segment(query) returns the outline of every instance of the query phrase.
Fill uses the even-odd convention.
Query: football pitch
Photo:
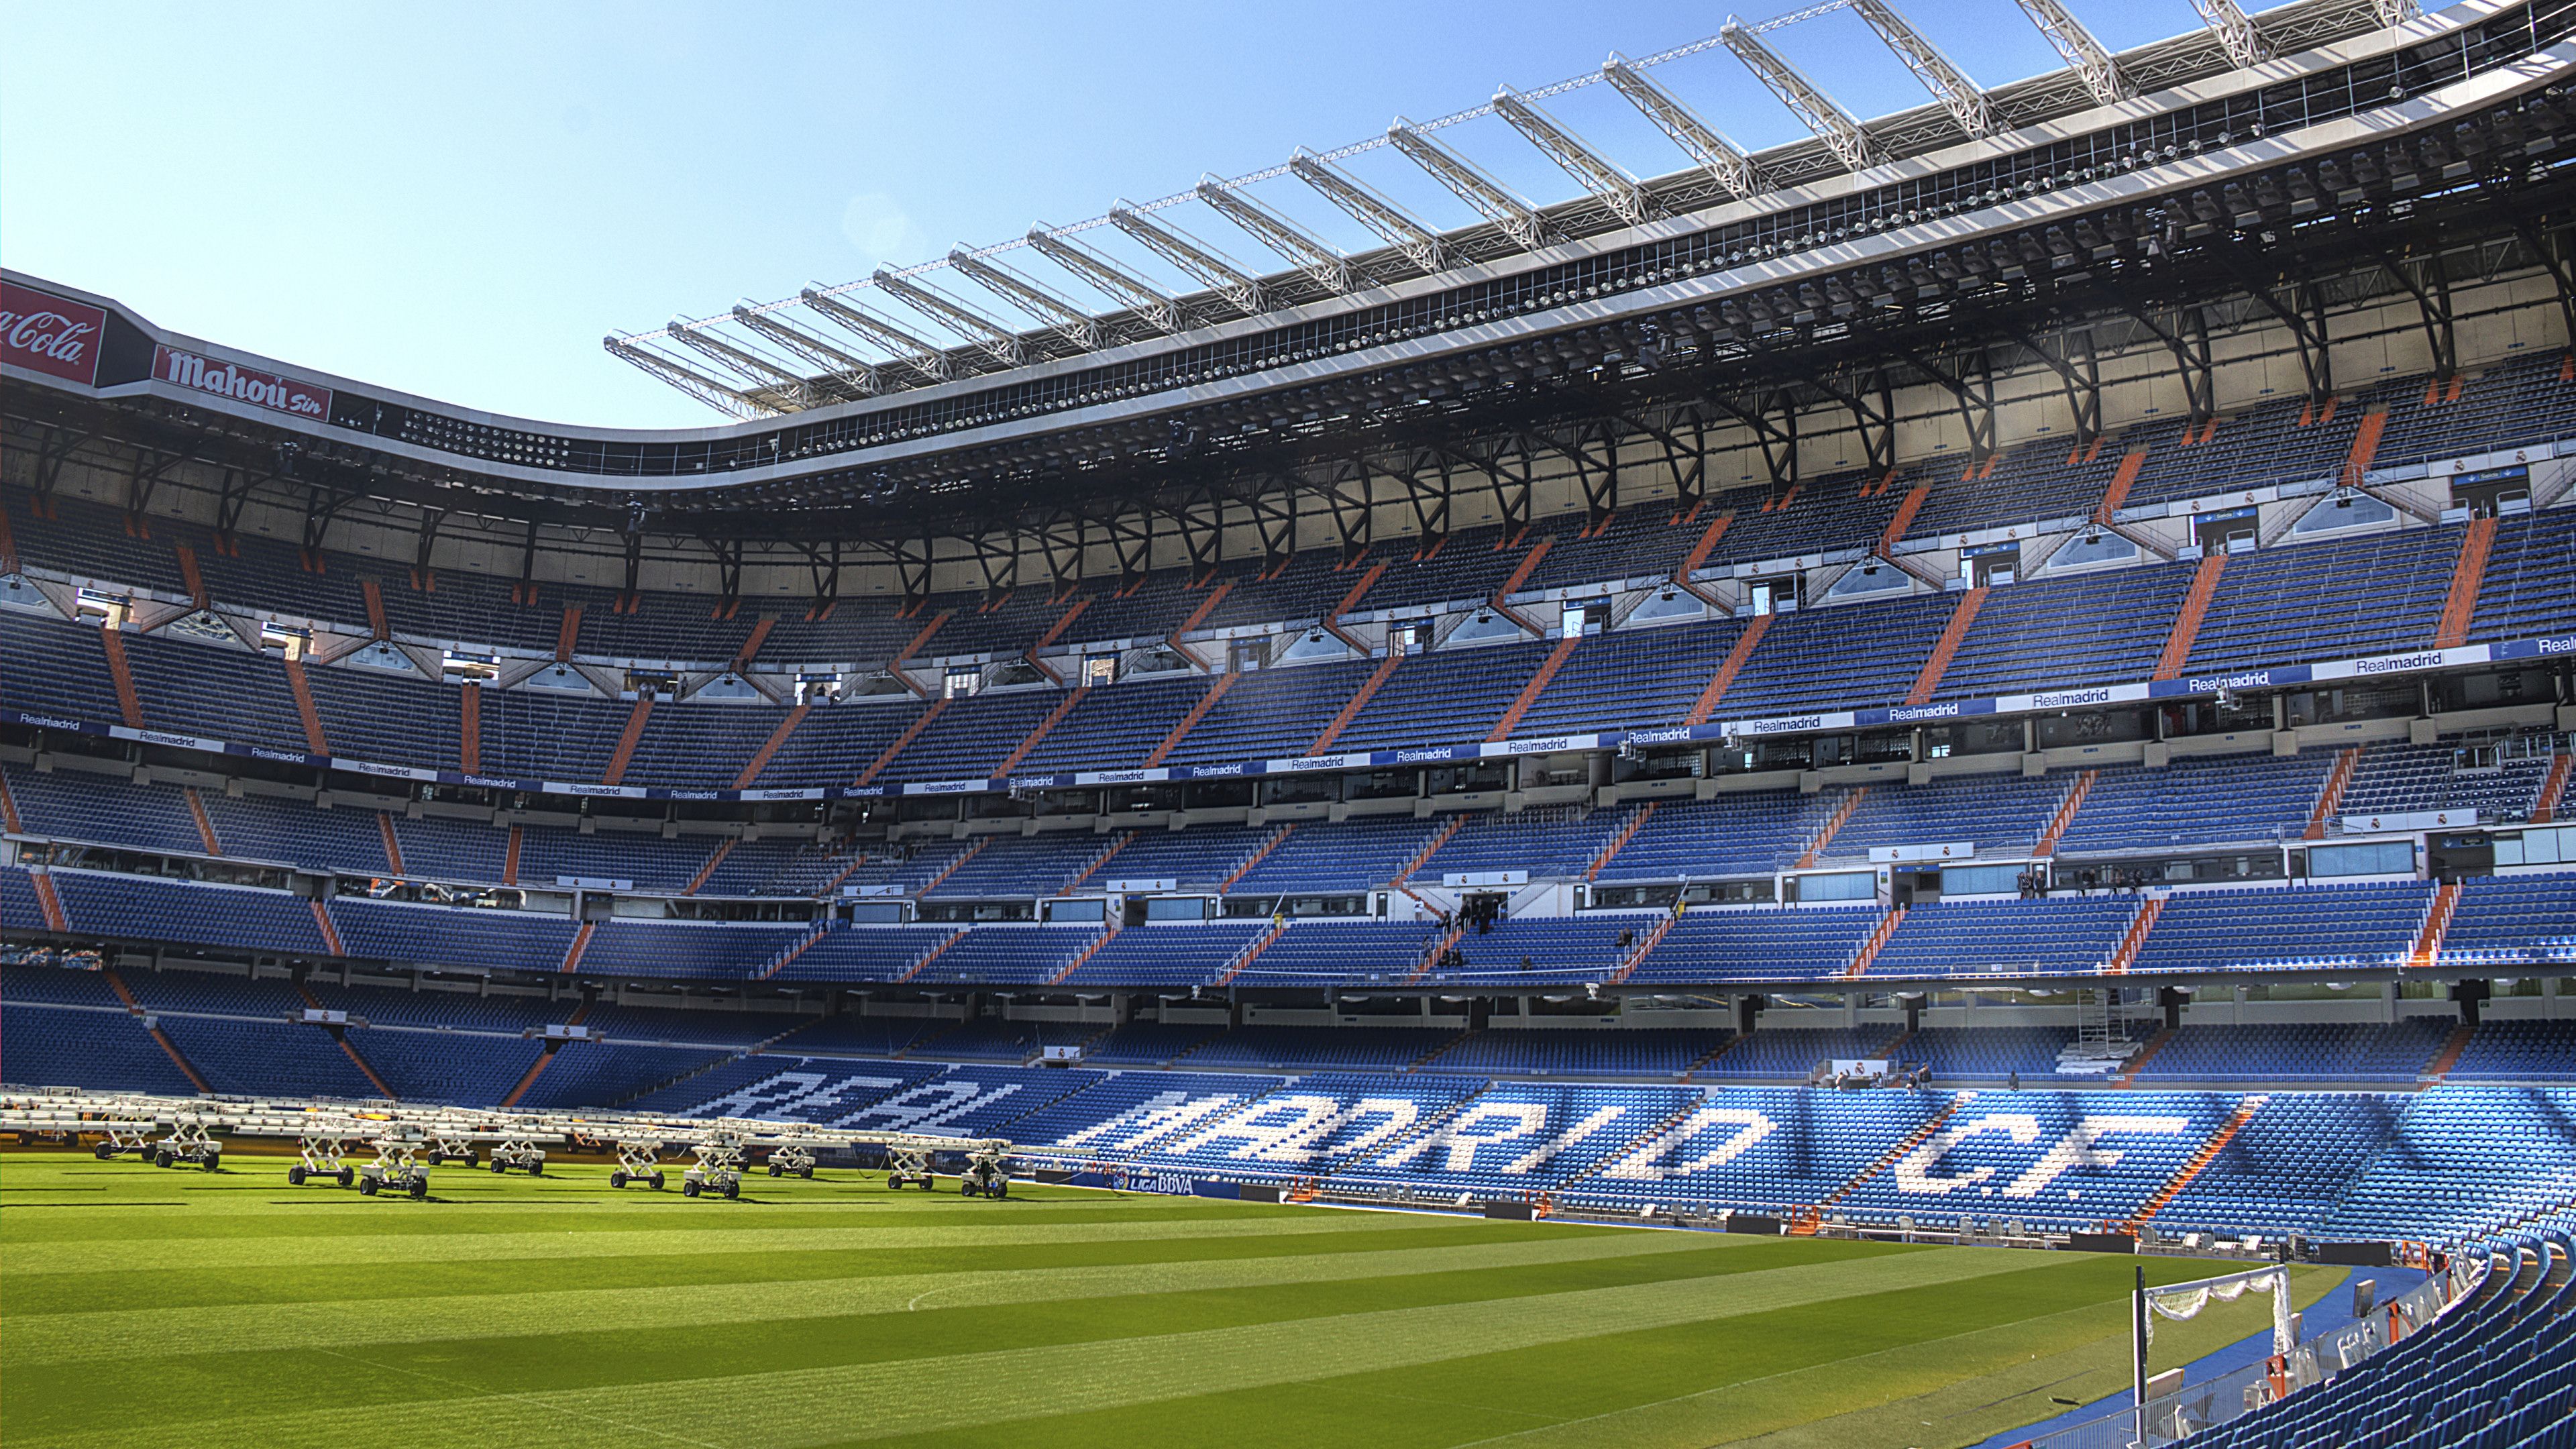
[[[1257,1204],[1021,1186],[1004,1202],[887,1188],[882,1177],[827,1170],[812,1182],[748,1177],[741,1202],[609,1187],[606,1165],[556,1164],[540,1180],[442,1167],[423,1202],[285,1183],[287,1159],[238,1155],[216,1174],[36,1150],[0,1155],[0,1433],[12,1446],[276,1448],[367,1443],[601,1446],[1047,1445],[1436,1446],[1962,1445],[2126,1388],[2132,1258],[1775,1238]],[[2155,1367],[2174,1366],[2267,1326],[2267,1309],[2251,1300],[2159,1331]],[[2302,1306],[2342,1280],[2342,1269],[2298,1269]],[[2211,1264],[2148,1259],[2153,1280],[2204,1277]]]

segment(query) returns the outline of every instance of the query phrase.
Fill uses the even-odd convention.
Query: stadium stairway
[[[1684,719],[1684,724],[1696,726],[1707,722],[1768,631],[1774,616],[1765,613],[1750,621],[1736,639],[1718,670],[1696,699]]]
[[[812,707],[810,703],[800,702],[789,710],[777,726],[736,775],[732,788],[739,790],[751,788],[770,761],[785,745],[808,715]]]
[[[212,1090],[206,1079],[181,1051],[177,1045],[156,1023],[145,1028],[173,1065],[201,1094],[211,1094]],[[139,1025],[143,1020],[143,1010],[138,1000],[114,967],[102,969],[102,977],[114,993],[134,1015]]]
[[[915,979],[942,955],[967,937],[969,930],[962,927],[933,947],[895,979],[900,983],[908,983]]]
[[[2424,1070],[2423,1079],[2428,1082],[2439,1083],[2454,1069],[2476,1035],[2475,1026],[2463,1023],[2455,1027]]]
[[[720,840],[680,893],[684,896],[695,896],[715,873],[739,842],[739,837],[728,836]]]
[[[2167,897],[2160,895],[2147,895],[2141,899],[2137,911],[2106,968],[2106,975],[2123,975],[2128,973],[2136,961],[2164,908]]]
[[[638,694],[602,777],[602,783],[611,786],[621,784],[632,759],[654,705],[655,696],[650,691]]]
[[[1151,768],[1160,766],[1183,741],[1194,727],[1201,722],[1240,676],[1232,671],[1216,676],[1190,708],[1146,757],[1145,766]]]
[[[1960,1108],[1976,1097],[1974,1092],[1956,1093],[1935,1112],[1883,1154],[1809,1208],[1792,1215],[1791,1236],[1814,1236],[1820,1228],[1824,1214],[1868,1181],[1889,1170],[1931,1140]]]
[[[2099,769],[2089,768],[2079,773],[2072,781],[2034,847],[2034,857],[2045,858],[2053,856],[2064,835],[2073,822],[2100,775]]]
[[[2428,969],[2436,962],[2463,889],[2459,881],[2447,881],[2437,887],[2406,960],[2407,968],[2417,970]]]
[[[2465,643],[2474,619],[2483,576],[2491,553],[2498,520],[2492,513],[2473,518],[2465,531],[2433,643],[2436,648],[2453,648]]]
[[[1318,754],[1327,752],[1408,655],[1390,652],[1370,673],[1309,745],[1307,753]]]
[[[2206,555],[2201,559],[2183,603],[2172,625],[2150,678],[2156,681],[2177,679],[2186,668],[2198,632],[2220,583],[2230,555],[2220,552]]]
[[[2159,1028],[2111,1081],[2111,1087],[2123,1089],[2133,1088],[2136,1079],[2152,1059],[2177,1036],[2173,1028]]]
[[[380,1096],[389,1101],[399,1101],[399,1096],[347,1037],[345,1027],[326,1026],[322,1028],[331,1035],[352,1064],[376,1089]],[[309,1008],[317,1011],[325,1009],[322,1003],[302,981],[297,981],[293,987]],[[320,914],[318,902],[315,910]]]
[[[1875,958],[1902,922],[1908,911],[1906,905],[1893,905],[1863,941],[1843,974],[1848,979],[1856,979],[1865,976]]]
[[[1072,711],[1090,696],[1092,687],[1086,683],[1068,692],[989,773],[987,778],[1006,778],[1037,745]]]
[[[1910,707],[1928,703],[1936,691],[1951,661],[1965,640],[1988,594],[1987,587],[1979,586],[1964,591],[1904,701]]]
[[[1839,802],[1805,847],[1795,863],[1798,869],[1810,868],[1857,810],[1870,791],[1870,786],[1862,785],[1854,788]]]
[[[2330,825],[2359,767],[2362,753],[2361,746],[2351,746],[2342,751],[2328,775],[2313,807],[2302,838],[2312,841],[2325,839]]]
[[[879,754],[862,770],[853,783],[858,786],[867,786],[944,711],[949,702],[945,697],[931,700]]]
[[[2218,1155],[2244,1128],[2269,1100],[2267,1096],[2255,1095],[2244,1098],[2217,1131],[2163,1184],[2155,1190],[2121,1226],[2122,1231],[2134,1234],[2201,1175]]]
[[[581,924],[567,950],[560,968],[561,974],[571,974],[577,971],[597,930],[598,922],[586,921]]]
[[[1538,699],[1548,684],[1562,668],[1581,642],[1581,635],[1561,638],[1541,661],[1530,678],[1500,716],[1488,737],[1488,743],[1507,740],[1526,712]]]

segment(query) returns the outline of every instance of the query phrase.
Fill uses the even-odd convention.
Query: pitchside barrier
[[[2371,1305],[2352,1323],[2308,1337],[2249,1366],[2200,1382],[2164,1391],[2102,1417],[2023,1442],[2014,1449],[2161,1449],[2328,1381],[2433,1324],[2483,1283],[2491,1267],[2486,1255],[2481,1253],[2456,1256],[2448,1267],[2398,1297]],[[2187,1284],[2160,1291],[2168,1293],[2197,1286]]]

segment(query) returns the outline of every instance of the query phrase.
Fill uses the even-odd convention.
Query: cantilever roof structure
[[[1719,34],[1525,90],[1504,84],[1488,102],[1422,122],[1396,121],[1385,133],[1232,178],[1212,177],[1157,201],[1118,204],[1102,215],[842,283],[603,340],[608,351],[735,418],[774,416],[967,376],[990,376],[1208,322],[1256,316],[1409,278],[1436,276],[1922,153],[2269,59],[2412,18],[2414,0],[2299,0],[2250,18],[2233,0],[2194,0],[2205,28],[2113,56],[2062,0],[1989,0],[2002,22],[2033,25],[2068,63],[2065,70],[1990,89],[1980,87],[1900,12],[1894,0],[1823,0],[1756,23],[1729,19]],[[1761,37],[1844,10],[1859,16],[1926,88],[1930,103],[1870,120],[1812,83]],[[1648,72],[1677,59],[1727,49],[1815,138],[1747,157]],[[1551,117],[1543,102],[1606,81],[1696,163],[1648,180]],[[1496,115],[1573,180],[1576,196],[1548,203],[1523,199],[1438,132]],[[1384,146],[1412,161],[1475,216],[1452,228],[1412,215],[1336,164]],[[1264,275],[1191,238],[1182,217],[1194,207],[1216,213],[1257,242],[1278,270]],[[1362,223],[1385,247],[1347,256],[1293,214],[1290,199],[1324,203]],[[1032,325],[1021,331],[951,286],[965,283]],[[863,356],[835,342],[819,355],[817,334],[853,334],[880,356]],[[1304,182],[1281,197],[1255,196],[1255,187],[1283,176]],[[1121,239],[1141,255],[1111,252]]]

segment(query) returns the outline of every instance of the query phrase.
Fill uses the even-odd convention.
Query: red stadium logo
[[[105,315],[102,310],[14,284],[0,283],[0,362],[89,386],[95,386]]]
[[[318,419],[328,417],[332,396],[330,389],[165,346],[157,347],[153,375],[157,380],[199,392],[225,397],[286,413]]]

